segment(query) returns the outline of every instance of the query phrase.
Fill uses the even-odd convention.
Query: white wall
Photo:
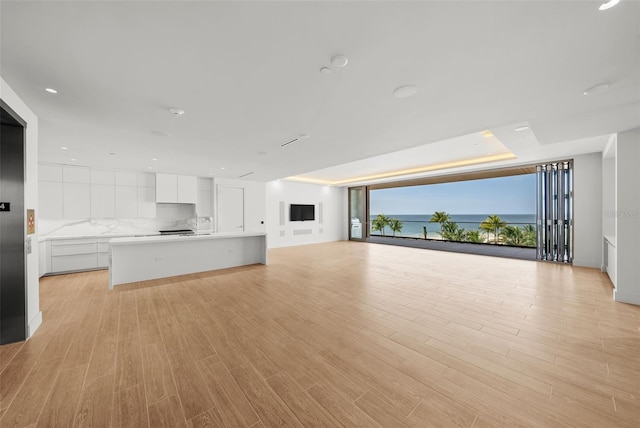
[[[37,219],[38,211],[38,120],[36,116],[2,78],[0,78],[0,98],[27,123],[26,131],[25,170],[25,181],[24,185],[25,197],[25,209],[35,209]],[[42,322],[42,315],[39,304],[39,265],[38,226],[36,221],[36,234],[30,235],[32,252],[27,255],[27,319],[28,323],[27,330],[27,337],[31,337]],[[25,222],[23,229],[27,239]]]
[[[345,201],[346,189],[342,188],[284,181],[280,180],[267,183],[267,217],[268,247],[273,248],[335,241],[346,239],[346,205]],[[289,208],[291,203],[296,204],[314,204],[316,210],[315,221],[296,222],[289,221]],[[283,209],[281,214],[281,204]]]
[[[603,204],[602,189],[602,153],[597,153],[574,156],[574,241],[573,264],[579,266],[601,268],[603,264],[602,255],[603,242],[602,237],[602,208]]]
[[[217,225],[218,214],[220,208],[218,202],[218,190],[220,186],[244,188],[244,226],[245,231],[258,232],[266,232],[266,196],[265,183],[233,179],[217,178],[213,178],[214,192],[214,221]]]
[[[640,150],[640,128],[617,134],[617,140],[615,176],[616,200],[615,220],[616,224],[616,281],[615,300],[640,305]]]

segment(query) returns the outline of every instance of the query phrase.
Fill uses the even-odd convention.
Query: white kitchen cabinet
[[[137,190],[138,200],[137,198],[138,210],[138,217],[147,218],[152,218],[156,217],[156,213],[155,188],[143,187],[138,187]]]
[[[38,168],[38,181],[62,182],[62,167],[54,165],[40,164]]]
[[[207,178],[197,177],[197,183],[198,195],[196,206],[196,212],[199,217],[211,217],[213,212],[212,207],[212,189],[213,187],[211,178]]]
[[[107,170],[101,170],[91,169],[91,184],[110,185],[112,186],[115,185],[115,172]]]
[[[132,172],[116,172],[115,177],[115,182],[116,186],[130,186],[134,187],[137,186],[137,174]]]
[[[97,262],[97,250],[96,241],[93,237],[86,239],[66,239],[56,240],[51,242],[51,272],[63,272],[70,271],[94,269],[98,267]]]
[[[90,168],[86,167],[64,166],[63,169],[63,182],[68,183],[76,183],[89,184],[91,181],[91,177]]]
[[[138,196],[137,187],[125,186],[115,186],[115,208],[116,218],[133,218],[138,217]]]
[[[197,201],[197,177],[193,176],[189,176],[170,174],[156,173],[156,203],[190,203],[195,204]]]
[[[193,176],[189,176],[177,175],[177,203],[191,203],[195,204],[197,201],[197,177]]]
[[[137,186],[140,187],[155,188],[156,184],[156,175],[153,173],[138,173],[137,176]]]
[[[63,186],[63,217],[69,219],[76,219],[89,218],[91,215],[91,209],[90,184],[80,183],[66,182],[62,184]]]
[[[92,184],[91,187],[91,218],[115,218],[115,185]]]
[[[39,211],[36,213],[39,219],[63,219],[63,184],[60,182],[39,181],[38,197]]]
[[[156,203],[176,203],[177,201],[178,184],[177,183],[177,175],[172,174],[156,173]]]
[[[51,272],[51,258],[50,251],[51,245],[50,241],[43,241],[39,243],[39,276],[41,277],[50,272]]]

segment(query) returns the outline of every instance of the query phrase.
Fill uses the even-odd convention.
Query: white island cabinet
[[[246,265],[267,263],[267,251],[266,234],[259,232],[243,232],[241,233],[221,233],[201,235],[140,237],[130,238],[115,238],[110,241],[109,288],[113,289],[116,285],[193,273],[209,271]]]

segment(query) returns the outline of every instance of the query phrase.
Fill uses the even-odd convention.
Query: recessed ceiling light
[[[72,161],[76,161],[78,159],[73,158],[69,159]]]
[[[488,130],[484,132],[483,135],[485,138],[489,138],[494,136],[494,134],[490,131]]]
[[[405,85],[399,87],[395,89],[393,93],[396,97],[401,98],[407,98],[412,96],[416,94],[418,90],[418,88],[414,85]]]
[[[68,147],[62,146],[61,149],[64,150],[68,150]]]
[[[607,82],[599,84],[598,84],[591,87],[587,89],[582,93],[587,96],[599,94],[606,91],[606,90],[610,88],[611,84]]]
[[[52,88],[45,88],[46,91],[52,94],[57,94],[58,92],[58,91]]]
[[[156,161],[159,159],[155,158],[152,158],[152,161]]]
[[[224,170],[225,170],[225,167],[222,167],[219,169]]]
[[[610,0],[600,5],[599,10],[602,11],[609,9],[615,6],[619,3],[620,0]]]
[[[529,126],[523,125],[525,126],[520,126],[516,128],[515,127],[515,131],[519,132],[524,131],[529,129]]]
[[[336,67],[341,68],[347,65],[348,61],[347,57],[343,55],[335,55],[331,60],[332,65]]]
[[[169,108],[169,112],[173,114],[173,115],[180,116],[185,114],[185,111],[181,109],[177,108]]]
[[[147,169],[154,169],[150,166],[148,166]]]
[[[323,74],[329,74],[331,73],[331,69],[327,67],[323,67],[320,69],[320,73]]]
[[[211,176],[215,175],[212,173],[207,174],[210,176]]]

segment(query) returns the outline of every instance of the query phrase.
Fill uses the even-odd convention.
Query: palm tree
[[[385,227],[389,224],[390,220],[391,219],[382,214],[378,214],[378,215],[372,222],[372,230],[375,231],[380,231],[382,236],[384,236],[385,232]]]
[[[455,222],[447,221],[441,225],[441,232],[442,238],[446,240],[457,241],[464,241],[466,236],[466,231],[464,228],[460,228]]]
[[[494,239],[494,243],[498,243],[500,233],[500,229],[506,225],[506,222],[504,221],[497,215],[492,214],[483,221],[480,225],[480,229],[481,229],[487,232],[493,233]]]
[[[480,243],[484,242],[483,238],[481,236],[479,231],[477,230],[471,230],[466,232],[465,241],[468,242]]]
[[[389,219],[389,224],[388,224],[390,228],[393,232],[393,237],[395,237],[396,232],[401,232],[403,227],[403,223],[398,219],[396,218],[393,218]]]
[[[434,223],[438,223],[440,224],[441,234],[442,236],[442,231],[444,223],[450,221],[450,215],[443,211],[440,212],[436,211],[433,215],[429,221],[429,222]]]
[[[523,229],[517,226],[506,225],[502,232],[505,239],[505,244],[510,245],[514,245],[519,246],[523,245],[525,239],[525,235]]]
[[[536,247],[537,245],[537,233],[536,228],[533,224],[528,224],[523,227],[524,237],[523,245],[526,246],[532,247]]]

